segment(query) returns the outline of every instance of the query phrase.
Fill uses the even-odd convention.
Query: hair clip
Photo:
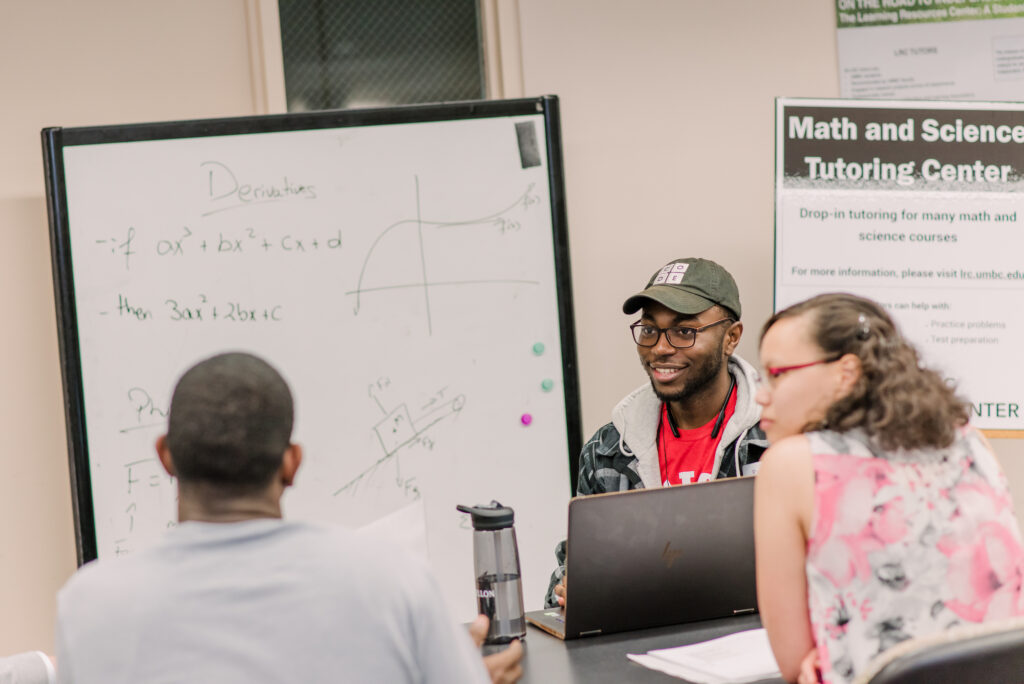
[[[861,340],[867,340],[870,335],[870,326],[867,318],[862,312],[858,317],[858,322],[859,328],[857,332],[857,338]]]

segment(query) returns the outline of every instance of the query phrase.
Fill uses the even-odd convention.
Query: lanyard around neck
[[[730,386],[723,403],[721,406],[715,421],[711,435],[712,440],[717,438],[724,422],[727,407],[736,384],[735,379],[730,372]],[[671,410],[671,406],[666,403],[666,411],[670,428],[673,435],[676,439],[680,437],[679,429],[676,423]]]

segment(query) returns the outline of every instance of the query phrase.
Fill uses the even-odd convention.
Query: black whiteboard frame
[[[41,130],[55,302],[62,376],[78,565],[98,558],[85,413],[83,384],[63,157],[63,148],[83,145],[251,134],[256,133],[442,121],[538,114],[544,117],[560,334],[571,496],[575,494],[582,435],[576,344],[558,97],[551,95],[536,98],[461,102],[354,110],[331,110],[308,113],[70,128],[52,127]]]

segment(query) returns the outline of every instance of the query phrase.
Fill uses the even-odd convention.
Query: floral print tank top
[[[806,563],[810,616],[825,683],[849,683],[871,659],[903,640],[935,633],[961,623],[977,623],[1024,614],[1021,583],[1024,578],[1024,548],[1006,482],[993,454],[973,429],[964,429],[952,446],[941,450],[883,452],[858,431],[809,433],[815,476],[814,510]]]

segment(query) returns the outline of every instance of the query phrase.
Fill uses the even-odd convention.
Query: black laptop
[[[569,504],[567,559],[568,608],[531,611],[525,615],[529,623],[560,638],[569,639],[757,612],[753,528],[753,476],[688,485],[572,498]]]

